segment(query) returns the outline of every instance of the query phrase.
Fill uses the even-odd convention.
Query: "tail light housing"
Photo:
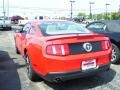
[[[107,41],[102,41],[101,45],[102,43],[102,49],[105,50],[109,49],[111,45],[109,40],[105,40]]]
[[[69,55],[70,54],[70,50],[69,49],[68,44],[57,44],[59,45],[55,44],[57,45],[51,45],[47,46],[46,50],[47,54],[51,55],[62,56]]]

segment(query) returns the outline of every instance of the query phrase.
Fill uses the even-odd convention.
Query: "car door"
[[[89,24],[85,27],[92,31],[97,33],[106,35],[110,37],[110,39],[120,43],[120,30],[119,32],[120,28],[117,28],[116,30],[116,25],[115,27],[116,23],[111,23],[107,24],[107,25],[101,22],[94,22]],[[113,29],[110,28],[111,26],[112,28]],[[119,26],[118,24],[117,26]],[[113,26],[113,24],[114,24],[114,25]]]
[[[26,37],[29,32],[30,28],[30,24],[28,22],[23,28],[23,29],[19,35],[19,44],[20,42],[19,46],[20,44],[19,49],[22,55],[24,54],[24,49],[27,42],[27,41]]]

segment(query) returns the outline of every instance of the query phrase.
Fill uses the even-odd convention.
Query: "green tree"
[[[101,13],[102,14],[97,14],[97,20],[99,20],[103,19],[103,14]]]
[[[78,13],[78,15],[76,16],[81,17],[86,17],[86,14],[84,13],[80,13],[82,12]]]
[[[118,13],[114,12],[111,13],[111,18],[112,20],[116,20],[120,19],[120,15]]]

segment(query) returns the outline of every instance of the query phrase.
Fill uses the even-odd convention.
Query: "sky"
[[[38,15],[53,16],[70,16],[70,0],[8,0],[4,0],[5,1],[5,9],[7,13],[8,9],[8,1],[9,1],[9,14],[8,14],[9,16],[16,15],[24,15],[29,16],[27,15],[32,16]],[[74,3],[73,4],[73,14],[74,16],[78,14],[78,12],[82,12],[88,14],[89,14],[89,6],[90,8],[89,2],[94,2],[94,4],[92,6],[92,13],[100,13],[105,12],[105,4],[111,4],[108,7],[108,12],[113,12],[113,11],[117,12],[119,8],[120,2],[120,0],[73,0],[76,2]],[[2,13],[2,6],[3,0],[1,0],[0,1],[0,16]]]

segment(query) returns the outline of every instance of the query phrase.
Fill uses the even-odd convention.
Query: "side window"
[[[105,31],[106,29],[106,25],[102,23],[93,23],[87,26],[87,28],[91,30],[100,31]]]
[[[30,28],[31,28],[30,24],[26,24],[23,28],[23,33],[27,33],[25,34],[29,33]]]

